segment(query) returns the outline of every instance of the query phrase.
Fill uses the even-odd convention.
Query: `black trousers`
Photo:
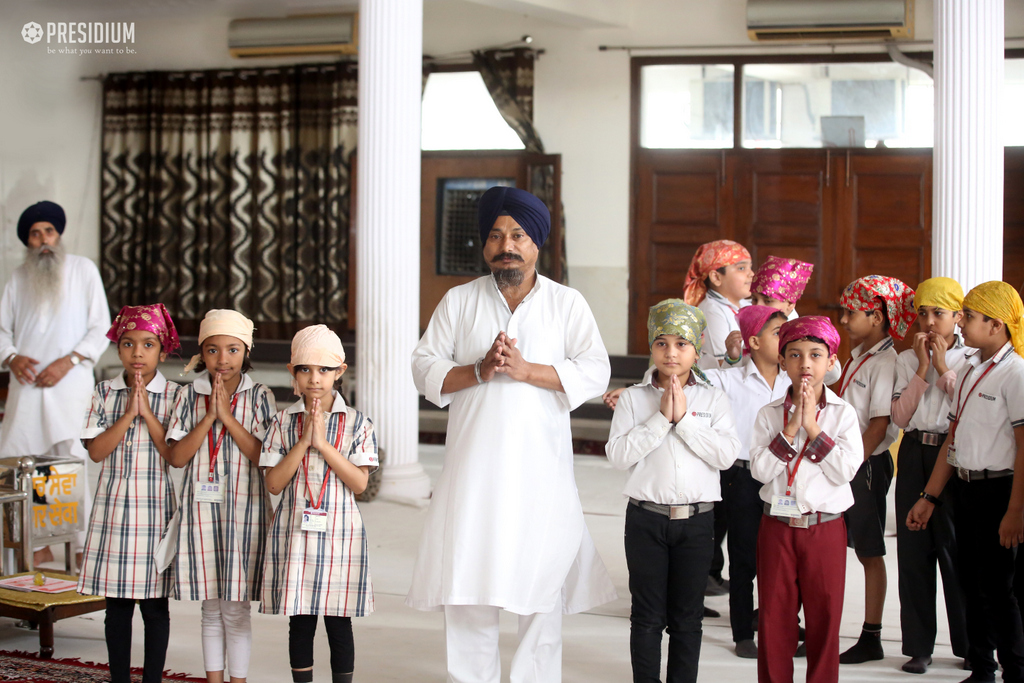
[[[132,631],[132,623],[136,600],[106,597],[105,636],[108,652],[108,661],[112,683],[130,683]],[[143,683],[161,683],[169,637],[169,614],[167,597],[138,600],[144,624],[144,664]]]
[[[1003,680],[1009,682],[1024,682],[1024,634],[1019,606],[1014,592],[1016,549],[1001,547],[997,530],[1007,510],[1013,477],[967,482],[954,478],[950,483],[956,488],[954,517],[958,549],[958,570],[966,596],[966,614],[969,643],[969,657],[973,666],[973,677],[993,680],[997,669],[992,653],[995,649],[1003,669]]]
[[[331,653],[331,665],[332,673],[350,673],[354,671],[354,644],[351,621],[349,617],[324,616],[324,621]],[[289,649],[290,665],[292,669],[304,669],[314,666],[314,638],[318,619],[318,615],[295,615],[289,617]]]
[[[666,516],[628,504],[625,525],[625,551],[632,599],[631,614],[630,650],[634,683],[659,683],[660,674],[662,633],[667,629],[669,636],[667,683],[696,683],[701,644],[704,595],[714,547],[714,514],[709,511],[684,520],[671,520]]]
[[[756,553],[758,533],[763,512],[763,505],[759,492],[762,485],[751,476],[749,469],[737,465],[722,472],[723,496],[725,500],[728,524],[729,576],[729,614],[734,642],[754,639],[753,621],[754,607],[753,589],[756,576]]]
[[[714,510],[714,552],[709,575],[720,581],[723,579],[722,574],[725,567],[725,559],[723,549],[723,544],[726,539],[729,524],[728,517],[728,502],[723,495],[723,499],[715,503]],[[721,484],[724,489],[724,473],[720,473]]]
[[[953,653],[959,657],[967,657],[968,644],[964,596],[956,566],[957,546],[954,524],[951,484],[940,498],[945,504],[935,507],[926,529],[912,532],[905,524],[910,510],[918,500],[930,476],[941,446],[926,445],[910,437],[904,437],[899,450],[895,495],[897,538],[898,581],[903,654],[912,657],[932,656],[937,630],[936,601],[937,580],[936,563],[941,576]]]

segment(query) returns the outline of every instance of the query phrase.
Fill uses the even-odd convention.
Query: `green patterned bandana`
[[[699,308],[687,304],[681,299],[667,299],[649,308],[648,325],[649,346],[653,345],[654,340],[661,335],[668,334],[678,336],[686,340],[693,345],[699,356],[702,347],[703,333],[706,327],[706,321],[703,313]],[[707,382],[706,378],[695,363],[691,369],[701,380]]]

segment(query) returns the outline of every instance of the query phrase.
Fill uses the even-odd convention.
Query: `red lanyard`
[[[306,491],[310,502],[312,505],[313,495],[309,484],[308,469],[308,459],[312,448],[308,448],[303,460],[304,475]],[[334,446],[335,450],[339,450],[345,427],[345,416],[343,413],[340,417]],[[319,495],[313,508],[317,510],[320,508],[325,492],[328,481],[328,477],[324,476]],[[299,433],[302,434],[303,415],[299,414],[298,419]]]
[[[227,430],[226,425],[222,425],[221,431],[215,442],[213,434],[214,427],[208,433],[208,442],[210,453],[210,461],[208,479],[209,483],[214,481],[214,473],[217,459]],[[240,394],[235,394],[231,403],[231,411],[233,415]],[[205,396],[206,411],[209,412],[210,397]]]
[[[844,369],[839,380],[840,386],[839,396],[840,398],[844,397],[845,392],[849,385],[853,380],[855,376],[860,369],[875,353],[868,353],[861,361],[854,370],[845,384],[842,382],[846,375],[846,372],[852,364],[852,360]]]
[[[960,402],[962,395],[963,389],[971,372],[975,369],[973,365],[961,385],[957,395],[957,411],[951,424],[950,431],[950,443],[954,443],[956,430],[959,422],[969,400],[973,395],[976,388],[989,372],[995,367],[996,363],[993,361],[985,371],[981,375],[971,388],[962,405]]]
[[[796,477],[797,472],[801,463],[806,450],[812,440],[808,437],[803,445],[799,454],[796,459],[795,464],[792,471],[790,473],[788,463],[786,466],[788,475],[786,496],[790,496],[792,487]],[[817,421],[823,409],[819,408],[816,413],[815,421]]]

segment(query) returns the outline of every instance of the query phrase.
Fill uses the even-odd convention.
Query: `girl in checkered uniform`
[[[270,614],[285,614],[290,617],[289,650],[293,681],[313,681],[313,641],[318,615],[323,615],[331,651],[331,666],[334,683],[351,683],[355,664],[351,617],[365,616],[373,611],[373,598],[368,566],[365,529],[354,496],[365,489],[370,471],[378,466],[377,447],[372,423],[361,413],[349,407],[335,388],[346,368],[343,344],[326,326],[318,325],[302,329],[293,339],[289,370],[294,375],[293,386],[301,399],[275,416],[265,439],[261,462],[271,494],[283,494],[269,536],[261,611]]]
[[[180,346],[172,320],[162,304],[123,307],[106,336],[117,345],[118,356],[126,370],[114,379],[100,382],[95,389],[81,437],[93,461],[102,464],[83,556],[78,592],[106,596],[105,634],[112,682],[129,683],[132,621],[136,600],[139,604],[145,627],[144,683],[159,683],[162,675],[169,635],[168,595],[171,589],[171,573],[160,573],[153,555],[163,531],[175,511],[176,499],[169,471],[165,433],[180,386],[165,379],[156,366]]]
[[[263,560],[270,513],[269,498],[258,466],[265,432],[277,408],[270,389],[255,382],[247,375],[254,323],[233,310],[211,310],[200,324],[199,339],[201,353],[193,357],[185,372],[202,362],[206,370],[177,398],[167,439],[174,442],[169,459],[174,467],[183,467],[180,526],[174,566],[176,599],[202,600],[202,637],[205,668],[209,683],[221,683],[224,679],[226,649],[228,673],[233,683],[246,680],[251,646],[250,601],[258,598],[262,579]]]

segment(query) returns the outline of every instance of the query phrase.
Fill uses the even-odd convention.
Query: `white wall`
[[[548,151],[563,154],[563,196],[568,224],[567,245],[571,284],[581,290],[592,304],[610,353],[626,352],[628,299],[630,55],[623,51],[598,52],[599,45],[746,45],[744,0],[632,0],[629,28],[581,30],[461,0],[427,0],[425,7],[424,50],[433,56],[510,43],[527,33],[534,37],[534,46],[546,50],[536,67],[535,122]],[[78,81],[80,76],[114,71],[232,67],[263,62],[232,60],[226,50],[227,17],[208,14],[198,6],[151,16],[145,5],[103,13],[68,9],[56,13],[26,0],[5,0],[0,6],[0,200],[0,277],[4,282],[23,255],[15,234],[16,220],[25,206],[44,197],[60,202],[68,212],[69,224],[65,237],[70,250],[96,259],[99,251],[98,196],[100,85],[93,81]],[[19,38],[25,22],[115,20],[136,21],[135,55],[89,56],[46,54],[44,43],[29,45]],[[1024,36],[1024,3],[1007,0],[1006,35]],[[917,0],[917,38],[928,40],[932,33],[931,2]]]

